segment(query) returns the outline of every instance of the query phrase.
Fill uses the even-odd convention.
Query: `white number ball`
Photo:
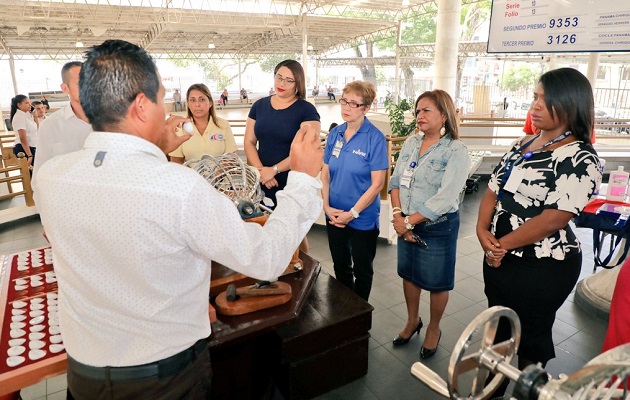
[[[183,130],[188,133],[192,133],[193,131],[193,126],[191,122],[185,122],[183,125]]]

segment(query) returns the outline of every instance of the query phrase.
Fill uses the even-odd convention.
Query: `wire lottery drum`
[[[254,222],[264,225],[271,210],[262,204],[264,196],[260,184],[260,175],[256,168],[246,165],[236,153],[227,153],[219,156],[212,156],[206,155],[199,159],[187,161],[185,164],[198,173],[220,192],[232,200],[236,206],[242,218],[249,222]],[[299,257],[299,250],[296,250],[287,269],[284,274],[302,269],[302,262]]]

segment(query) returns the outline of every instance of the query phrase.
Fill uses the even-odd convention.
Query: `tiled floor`
[[[396,272],[396,247],[379,240],[375,264],[375,275],[370,302],[374,307],[369,353],[369,370],[366,376],[336,390],[318,397],[319,400],[371,400],[440,399],[437,395],[410,374],[410,365],[419,360],[418,354],[424,332],[413,337],[408,345],[395,349],[390,342],[404,324],[406,313],[401,281]],[[443,333],[438,353],[424,363],[445,379],[452,349],[466,325],[486,307],[481,269],[482,252],[475,236],[475,226],[478,207],[482,192],[486,186],[484,181],[479,192],[466,195],[461,208],[461,225],[457,249],[456,284],[453,290],[441,325]],[[548,363],[547,370],[554,376],[575,371],[600,352],[606,328],[606,322],[591,316],[573,303],[573,293],[559,311],[554,329],[557,357]],[[46,243],[41,235],[41,225],[37,217],[10,225],[0,226],[0,254],[12,253],[41,246]],[[24,389],[21,394],[24,400],[39,399],[65,399],[65,374]],[[323,263],[323,272],[332,274],[332,264],[325,231],[321,226],[315,226],[309,234],[310,254]],[[590,230],[578,230],[578,234],[583,243],[584,259],[582,276],[590,276],[593,267]],[[421,304],[421,316],[426,322],[429,318],[428,307],[428,296],[424,292]]]

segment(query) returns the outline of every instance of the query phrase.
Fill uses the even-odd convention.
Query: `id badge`
[[[403,173],[400,179],[400,185],[406,188],[409,188],[413,172],[410,168],[406,168]]]
[[[340,154],[340,152],[343,146],[343,142],[340,140],[338,140],[335,144],[332,154],[334,157],[338,158]]]
[[[525,170],[519,166],[515,166],[517,167],[513,167],[509,177],[503,189],[511,193],[516,193],[516,191],[523,180],[525,174]]]

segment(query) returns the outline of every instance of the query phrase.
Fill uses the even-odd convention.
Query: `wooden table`
[[[0,400],[18,399],[20,389],[66,372],[67,366],[67,359],[65,351],[47,357],[37,361],[27,361],[15,368],[6,368],[6,351],[8,345],[13,300],[26,298],[10,288],[15,283],[18,254],[0,257],[0,348],[2,352],[0,360],[4,369],[0,369]],[[284,305],[246,315],[235,317],[219,316],[219,320],[212,324],[212,333],[210,339],[210,348],[219,348],[226,343],[237,342],[269,331],[296,318],[300,311],[310,290],[320,271],[320,263],[307,256],[303,256],[306,262],[302,270],[284,275],[279,279],[291,284],[293,295],[291,301]],[[253,283],[253,279],[236,273],[219,264],[212,263],[212,276],[221,282],[212,291],[223,290],[227,284],[225,278],[231,275],[236,277],[237,286]],[[52,272],[52,262],[41,267]],[[53,292],[58,291],[55,284],[46,288]],[[18,277],[27,276],[28,271],[22,271]],[[43,253],[45,248],[30,250],[24,254],[37,250]],[[25,321],[28,329],[28,317]],[[26,299],[31,295],[27,292]]]

